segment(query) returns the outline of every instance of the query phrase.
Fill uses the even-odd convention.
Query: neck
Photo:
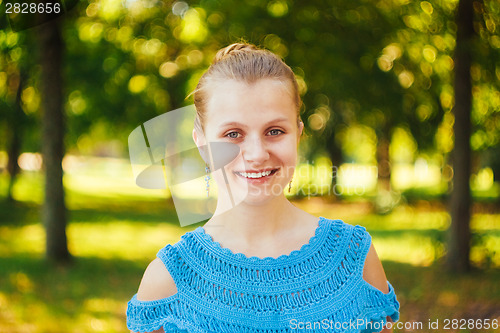
[[[238,239],[247,244],[252,244],[272,239],[281,232],[291,226],[292,221],[294,221],[293,216],[297,215],[298,209],[286,199],[284,195],[280,195],[270,200],[264,204],[254,205],[242,202],[235,207],[220,213],[222,205],[218,206],[213,217],[204,226],[216,232],[222,232],[225,234]]]

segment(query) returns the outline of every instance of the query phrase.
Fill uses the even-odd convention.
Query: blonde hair
[[[195,128],[203,132],[206,116],[206,105],[209,98],[207,88],[211,84],[225,80],[236,80],[245,82],[251,84],[261,79],[273,79],[281,81],[290,91],[296,107],[297,117],[297,125],[300,121],[299,111],[301,104],[301,99],[299,94],[298,85],[294,74],[290,67],[283,62],[283,60],[273,53],[267,50],[258,48],[254,45],[246,43],[234,43],[218,51],[210,67],[201,77],[193,94],[197,115],[195,121]]]

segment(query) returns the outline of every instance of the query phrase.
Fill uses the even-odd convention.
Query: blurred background
[[[478,324],[500,319],[500,3],[496,0],[344,0],[328,1],[256,0],[232,1],[85,0],[63,2],[62,16],[39,25],[27,14],[4,14],[9,3],[1,0],[0,35],[0,332],[127,332],[125,320],[126,303],[137,290],[143,271],[159,249],[202,224],[181,228],[168,190],[146,190],[136,186],[128,155],[127,137],[135,127],[161,114],[193,103],[189,96],[218,49],[243,39],[279,54],[296,74],[304,104],[301,113],[306,129],[300,145],[300,161],[289,197],[294,203],[310,213],[366,226],[401,304],[401,320],[406,326],[394,332],[428,331],[428,321],[451,319],[478,320],[459,329],[453,326],[450,332],[500,332],[499,328],[481,329]],[[411,324],[423,323],[423,330]]]

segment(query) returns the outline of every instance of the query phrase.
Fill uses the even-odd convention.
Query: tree
[[[8,159],[7,170],[10,176],[7,192],[7,199],[13,202],[13,188],[17,174],[19,173],[19,166],[17,162],[20,152],[24,127],[26,116],[22,110],[21,101],[21,96],[26,80],[26,74],[23,69],[20,69],[17,78],[18,83],[16,91],[15,105],[10,113],[11,117],[9,124],[13,127],[9,127],[10,131],[10,140],[8,150]]]
[[[45,176],[45,197],[42,210],[42,218],[46,231],[46,258],[58,262],[68,262],[71,257],[67,247],[66,225],[67,213],[64,194],[62,160],[64,153],[64,134],[65,130],[63,112],[63,86],[61,68],[63,45],[59,24],[59,19],[54,19],[42,25],[38,28],[39,47],[41,68],[40,84],[42,93],[42,151]]]
[[[454,174],[453,179],[453,186],[450,203],[451,225],[449,231],[449,236],[447,264],[450,269],[457,272],[464,272],[470,269],[469,259],[470,245],[470,215],[471,195],[469,182],[471,171],[471,149],[470,145],[471,127],[472,88],[470,71],[471,67],[471,53],[474,36],[473,19],[473,0],[460,0],[458,6],[456,17],[457,32],[455,53],[454,57],[455,65],[454,91],[455,95],[454,113],[455,117],[454,127],[455,145],[452,153]]]

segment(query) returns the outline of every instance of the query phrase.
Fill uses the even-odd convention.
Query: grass
[[[16,185],[15,191],[16,203],[0,202],[0,332],[16,333],[21,332],[46,333],[127,332],[125,321],[126,303],[136,291],[145,268],[159,249],[169,243],[175,243],[182,234],[199,226],[179,227],[172,204],[156,193],[149,197],[138,190],[136,195],[121,182],[108,174],[106,183],[100,183],[98,174],[90,178],[86,186],[67,177],[65,181],[69,213],[68,238],[69,248],[74,257],[73,264],[66,266],[53,265],[44,260],[44,230],[40,223],[40,206],[43,182],[37,174],[23,174]],[[314,214],[332,218],[340,218],[351,224],[361,224],[369,230],[389,279],[395,288],[401,305],[401,323],[419,322],[423,324],[422,332],[443,331],[444,319],[500,319],[500,214],[495,210],[475,207],[472,226],[476,236],[472,256],[476,269],[465,275],[449,274],[440,267],[444,252],[445,231],[449,224],[449,216],[440,204],[423,202],[398,207],[384,215],[373,214],[370,202],[329,203],[317,197],[308,200],[297,200],[295,204]],[[431,330],[427,327],[429,321],[439,320],[440,330]],[[491,332],[495,331],[466,329],[447,332]],[[99,193],[93,193],[90,189],[95,183],[100,184]],[[0,179],[0,190],[5,189],[6,177]],[[409,332],[413,330],[399,329],[394,332]],[[114,181],[121,186],[114,187]]]

